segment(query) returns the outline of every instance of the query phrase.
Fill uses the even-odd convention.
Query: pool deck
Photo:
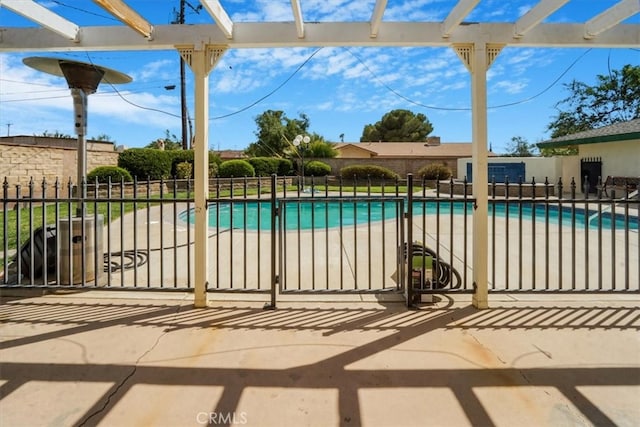
[[[409,312],[400,302],[363,296],[337,302],[317,296],[280,302],[277,311],[263,310],[260,302],[219,299],[207,309],[194,309],[190,294],[170,293],[110,292],[93,290],[52,295],[2,299],[0,307],[0,426],[80,425],[133,426],[246,425],[255,426],[637,426],[640,420],[640,312],[638,295],[560,296],[495,295],[489,310],[474,310],[466,296],[438,297],[437,302]]]

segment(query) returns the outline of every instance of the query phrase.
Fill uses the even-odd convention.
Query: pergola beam
[[[375,38],[377,37],[380,26],[387,4],[387,0],[376,0],[376,2],[372,16],[370,22],[370,37]]]
[[[442,25],[442,37],[448,38],[454,30],[472,10],[479,2],[481,0],[460,0],[454,7],[449,14],[445,20]]]
[[[585,33],[584,37],[587,39],[591,39],[608,30],[628,18],[640,12],[640,0],[623,0],[585,23]]]
[[[568,2],[570,0],[543,0],[531,9],[516,22],[514,26],[514,33],[515,37],[521,37],[530,30],[556,11],[558,9]]]
[[[152,39],[153,30],[153,26],[143,17],[121,0],[92,0],[97,4],[131,28],[148,39]]]
[[[452,44],[473,43],[477,40],[489,40],[498,45],[525,47],[588,47],[592,48],[625,47],[635,48],[640,45],[640,26],[636,24],[620,24],[590,40],[584,39],[584,24],[539,24],[520,38],[513,37],[513,24],[505,23],[463,25],[447,39],[441,37],[441,24],[436,22],[429,23],[419,22],[400,23],[396,22],[382,22],[380,32],[376,38],[370,38],[370,22],[338,23],[305,23],[305,39],[297,38],[294,22],[286,23],[234,23],[234,38],[230,40],[216,25],[163,25],[154,27],[153,40],[145,40],[128,27],[82,27],[81,40],[77,43],[42,28],[3,28],[0,44],[0,52],[99,51],[173,50],[176,45],[213,44],[234,48],[326,47],[341,46],[374,47],[448,47]]]
[[[301,7],[300,6],[299,0],[291,0],[292,10],[296,27],[296,31],[298,38],[304,38],[304,24]]]
[[[68,40],[77,41],[79,32],[79,26],[50,11],[50,10],[31,0],[1,0],[0,7],[4,7],[42,26]]]
[[[234,24],[218,0],[200,0],[201,3],[211,16],[212,16],[218,27],[224,34],[227,39],[232,39],[234,35]]]

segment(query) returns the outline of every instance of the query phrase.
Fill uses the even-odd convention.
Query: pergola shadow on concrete
[[[557,47],[624,48],[640,46],[640,25],[621,23],[640,12],[640,3],[636,0],[620,0],[612,7],[583,23],[542,23],[570,0],[539,0],[517,22],[463,22],[481,0],[458,0],[442,22],[388,22],[383,19],[388,0],[375,0],[369,22],[305,22],[299,0],[291,0],[293,22],[233,22],[219,0],[199,0],[214,20],[212,24],[192,25],[154,25],[120,0],[93,0],[128,26],[82,26],[72,22],[31,0],[3,0],[1,6],[22,15],[42,26],[37,28],[15,27],[1,29],[0,52],[18,52],[172,50],[176,48],[193,73],[195,82],[195,292],[195,306],[207,306],[207,278],[209,266],[207,236],[208,155],[209,73],[228,49],[257,48],[345,46],[376,47],[452,47],[471,74],[473,160],[474,180],[473,195],[476,201],[473,217],[473,252],[472,261],[473,281],[476,286],[473,305],[485,309],[488,305],[488,234],[487,99],[486,72],[503,47]]]

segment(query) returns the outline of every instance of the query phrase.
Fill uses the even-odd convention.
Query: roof
[[[555,148],[562,147],[595,143],[602,143],[640,139],[640,117],[629,121],[616,123],[612,125],[580,132],[573,134],[564,136],[541,142],[536,145],[540,148]]]
[[[375,157],[384,158],[429,157],[444,158],[448,157],[452,158],[471,157],[472,153],[472,143],[442,143],[438,145],[429,145],[425,143],[417,142],[361,142],[359,143],[340,143],[335,146],[336,150],[341,150],[347,147],[351,147],[363,150],[372,153]],[[488,155],[493,155],[493,152]]]

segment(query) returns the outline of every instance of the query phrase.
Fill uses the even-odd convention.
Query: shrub
[[[191,166],[191,176],[181,178],[182,179],[189,178],[193,177],[193,172],[194,154],[193,150],[169,150],[167,152],[171,158],[171,169],[170,176],[180,178],[178,173],[178,165],[184,163],[189,163]]]
[[[168,178],[171,172],[171,158],[167,151],[144,148],[134,148],[123,151],[119,156],[118,161],[118,166],[127,170],[131,175],[140,179],[146,179],[147,177],[152,180],[156,180]]]
[[[217,162],[211,162],[210,160],[209,165],[209,177],[216,177],[218,174],[219,167]]]
[[[279,161],[278,166],[278,170],[277,174],[280,176],[288,176],[293,174],[294,168],[292,160],[283,158],[279,158],[278,161]]]
[[[175,168],[175,172],[174,176],[178,179],[188,179],[192,177],[193,167],[192,163],[186,162],[182,162],[177,164]]]
[[[177,170],[177,165],[184,162],[190,163],[192,165],[190,178],[193,178],[195,170],[194,163],[195,154],[193,150],[171,150],[167,151],[171,159],[171,171],[170,176],[174,176],[178,177]],[[209,176],[216,176],[220,159],[218,155],[212,151],[208,151],[209,163]]]
[[[263,157],[254,157],[246,160],[253,166],[256,176],[269,176],[273,174],[278,174],[279,162],[279,158]]]
[[[438,163],[433,163],[421,168],[418,172],[418,176],[426,180],[446,180],[450,178],[452,174],[452,172],[450,168],[444,164]]]
[[[87,178],[87,183],[92,183],[97,179],[99,183],[107,183],[111,177],[111,183],[123,182],[121,181],[128,182],[132,181],[132,177],[128,171],[120,167],[114,166],[101,166],[94,169],[88,173]]]
[[[229,160],[221,163],[219,169],[219,176],[227,178],[232,177],[251,177],[255,176],[255,171],[252,165],[248,162],[244,160],[239,160]]]
[[[330,165],[320,161],[315,160],[309,162],[305,164],[305,175],[310,176],[325,176],[331,174],[331,169]]]
[[[375,165],[352,165],[342,168],[340,171],[341,176],[348,179],[355,177],[359,179],[365,179],[369,177],[373,179],[381,179],[394,180],[400,177],[390,169]]]

